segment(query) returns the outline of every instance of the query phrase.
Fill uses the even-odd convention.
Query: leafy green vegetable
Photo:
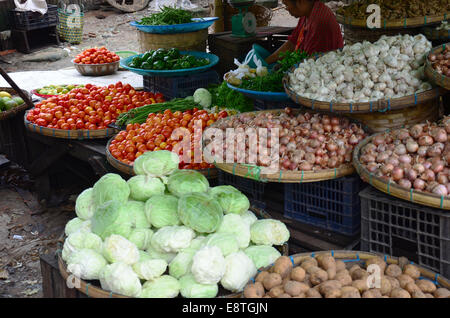
[[[179,281],[175,278],[171,276],[167,275],[163,275],[153,280],[147,281],[143,286],[142,292],[140,296],[142,298],[174,298],[178,296],[181,287]]]
[[[118,201],[109,201],[97,208],[92,218],[92,232],[104,239],[113,234],[117,234],[127,238],[131,232],[131,222],[129,213],[126,205]]]
[[[187,23],[191,23],[193,17],[192,13],[186,10],[176,8],[168,6],[163,6],[160,12],[152,14],[150,17],[146,17],[142,18],[140,22],[137,22],[141,25],[171,25]]]
[[[146,152],[135,160],[133,168],[136,175],[146,175],[152,177],[163,177],[170,174],[178,169],[179,159],[178,155],[170,151],[164,150],[160,150],[158,151],[152,151]]]
[[[208,180],[204,175],[197,171],[193,170],[183,169],[185,170],[179,170],[170,175],[167,182],[167,189],[175,196],[179,197],[185,194],[201,192],[207,192],[209,188],[209,184]]]
[[[178,198],[172,195],[161,194],[152,196],[145,204],[145,213],[149,222],[156,228],[161,228],[166,226],[179,225],[180,223],[178,216]]]
[[[120,175],[112,173],[108,173],[103,176],[94,184],[92,193],[94,202],[97,207],[98,207],[107,202],[113,200],[123,203],[127,202],[128,198],[130,194],[130,189],[127,183]]]
[[[219,85],[210,85],[208,89],[212,96],[212,105],[221,107],[225,107],[231,109],[235,109],[241,112],[246,112],[253,111],[254,107],[254,101],[241,93],[234,90],[228,87],[228,86],[225,80]]]
[[[180,291],[182,296],[186,298],[213,298],[217,296],[218,292],[218,284],[201,284],[196,282],[195,277],[191,274],[187,274],[180,278],[179,280],[181,288]]]

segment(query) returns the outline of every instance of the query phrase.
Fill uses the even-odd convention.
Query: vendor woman
[[[287,42],[282,45],[278,50],[266,59],[267,64],[271,64],[280,59],[279,54],[283,52],[298,50],[305,51],[309,54],[332,51],[342,48],[344,44],[340,27],[332,10],[318,0],[282,0],[289,14],[299,19],[298,25],[289,37]]]

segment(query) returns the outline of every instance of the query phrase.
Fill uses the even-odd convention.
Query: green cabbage
[[[221,206],[217,201],[213,200],[211,196],[205,193],[195,193],[182,196],[179,200],[178,205],[178,215],[182,223],[200,233],[211,233],[216,231],[219,227],[223,218],[223,212]]]
[[[126,238],[130,235],[131,231],[131,221],[126,204],[116,201],[109,201],[104,204],[98,207],[95,212],[92,218],[92,232],[98,235],[103,239],[113,234],[117,234],[122,236]]]
[[[152,226],[151,225],[148,221],[145,212],[145,203],[140,201],[135,201],[131,200],[126,203],[126,208],[128,211],[130,217],[131,227],[134,228],[149,228]]]
[[[244,250],[245,254],[250,258],[258,269],[264,267],[268,266],[275,262],[281,255],[279,251],[273,247],[268,245],[257,245],[255,246],[250,246]]]
[[[180,287],[180,292],[183,297],[188,298],[213,298],[217,296],[218,292],[218,284],[201,284],[196,282],[194,276],[191,274],[187,274],[179,279]]]
[[[240,216],[236,214],[228,214],[223,217],[223,220],[217,232],[218,233],[226,233],[230,234],[234,236],[238,242],[240,249],[244,249],[249,246],[251,234],[250,233],[250,227],[248,223],[244,222]]]
[[[203,284],[214,284],[218,283],[221,279],[226,270],[225,259],[222,254],[221,250],[215,246],[209,247],[203,247],[197,251],[194,255],[192,262],[191,271],[195,278],[196,282]]]
[[[192,240],[190,246],[184,249],[182,249],[170,263],[169,266],[169,274],[177,279],[186,274],[190,272],[190,269],[192,264],[192,260],[194,255],[197,251],[203,244],[204,238],[200,237]]]
[[[174,298],[178,296],[180,289],[180,285],[179,281],[175,278],[168,275],[164,275],[151,281],[147,281],[143,286],[142,292],[140,297],[145,298]]]
[[[249,281],[252,278],[256,275],[257,269],[252,261],[244,252],[240,251],[239,252],[233,253],[229,255],[225,258],[226,269],[224,274],[220,282],[223,287],[228,290],[234,292],[241,292]]]
[[[167,226],[162,228],[155,232],[151,239],[151,243],[152,247],[159,251],[169,253],[178,253],[182,249],[188,247],[195,236],[195,234],[193,230],[185,226]]]
[[[96,207],[98,207],[111,200],[117,201],[123,203],[127,202],[130,194],[130,189],[126,181],[118,174],[108,173],[103,176],[94,184],[93,189],[93,196]]]
[[[142,286],[139,279],[138,275],[134,272],[131,266],[121,262],[106,265],[100,273],[99,278],[101,285],[102,289],[123,295],[133,297],[139,296],[142,290]]]
[[[97,235],[93,233],[89,232],[78,231],[71,234],[66,238],[63,248],[62,252],[62,256],[63,260],[68,261],[71,254],[78,251],[82,249],[91,249],[99,253],[103,252],[102,251],[102,242],[101,238]]]
[[[153,280],[161,276],[166,270],[168,265],[166,261],[161,259],[149,259],[151,260],[142,261],[135,263],[132,267],[137,274],[140,279],[147,280]]]
[[[127,182],[129,186],[130,190],[130,198],[134,200],[141,201],[147,201],[150,197],[154,195],[163,194],[165,190],[165,186],[162,181],[158,178],[151,177],[144,175],[136,175],[128,180]]]
[[[232,253],[239,251],[239,244],[237,240],[233,234],[227,233],[214,233],[209,235],[208,235],[203,242],[204,246],[216,246],[220,248],[224,257]]]
[[[251,241],[258,245],[281,245],[289,240],[290,234],[285,224],[280,221],[271,219],[265,219],[263,220],[259,220],[253,223],[250,228],[251,236]]]
[[[150,244],[147,248],[147,250],[146,251],[151,260],[152,259],[162,259],[169,263],[175,258],[177,254],[175,253],[168,253],[159,251],[156,249]]]
[[[139,261],[137,262],[142,262],[148,260],[153,259],[146,251],[140,250],[139,251]]]
[[[72,273],[76,276],[82,279],[90,280],[99,279],[101,270],[108,264],[104,257],[99,253],[91,249],[82,249],[75,252],[69,257],[67,268],[68,272]]]
[[[179,225],[180,223],[178,216],[178,198],[172,195],[162,194],[153,196],[145,203],[145,212],[147,219],[151,225],[157,228],[161,228],[166,226]]]
[[[235,187],[228,185],[223,185],[221,186],[217,186],[211,189],[210,190],[210,194],[218,201],[221,206],[223,210],[224,214],[233,213],[237,214],[241,214],[248,210],[250,206],[250,203],[247,197],[237,189]]]
[[[87,220],[91,218],[93,215],[95,211],[95,205],[93,195],[93,188],[89,188],[80,193],[81,194],[77,197],[75,205],[75,210],[77,217],[83,220]]]
[[[254,213],[251,211],[249,210],[240,215],[244,222],[245,222],[250,226],[255,222],[258,220],[258,219]]]
[[[113,234],[105,239],[103,246],[103,256],[111,263],[121,262],[126,264],[131,265],[139,261],[140,256],[138,249],[135,244],[131,242],[122,236]]]
[[[192,170],[179,170],[168,177],[167,187],[170,192],[178,197],[187,194],[196,193],[207,192],[209,188],[209,183],[205,176],[199,172]]]
[[[199,88],[193,93],[194,102],[199,104],[204,108],[208,108],[211,106],[212,102],[212,96],[210,92],[207,89],[203,88]]]
[[[90,219],[85,221],[77,217],[72,219],[66,224],[65,229],[65,234],[68,236],[73,233],[80,231],[85,232],[91,232],[92,223]]]
[[[143,250],[147,248],[150,243],[153,232],[151,229],[146,229],[140,228],[142,229],[134,229],[132,230],[130,236],[129,234],[128,240],[136,245],[138,249]]]
[[[166,176],[170,174],[174,171],[178,169],[179,161],[178,155],[170,151],[164,150],[157,151],[152,151],[146,152],[137,158],[134,163],[134,171],[136,175],[147,175],[151,177],[161,177]]]

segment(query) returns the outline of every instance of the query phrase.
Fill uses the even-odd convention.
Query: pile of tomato
[[[145,123],[141,124],[128,124],[125,130],[117,134],[110,144],[109,149],[112,156],[126,164],[132,165],[136,158],[148,151],[167,150],[173,151],[180,156],[180,169],[202,169],[211,168],[214,166],[203,161],[202,163],[193,163],[194,153],[194,147],[197,146],[201,147],[201,145],[194,145],[194,135],[195,123],[200,129],[200,123],[202,130],[211,125],[216,121],[229,115],[225,110],[218,113],[209,113],[205,110],[199,110],[195,108],[184,112],[167,110],[162,113],[150,113]],[[183,150],[180,143],[183,142],[183,136],[172,134],[174,130],[181,127],[186,128],[189,133],[191,140],[191,147],[188,151],[191,158],[190,162],[183,162]]]
[[[68,130],[86,129],[91,130],[102,129],[106,129],[109,124],[115,122],[116,118],[122,113],[134,108],[150,104],[164,102],[163,94],[137,91],[131,85],[118,82],[105,87],[95,86],[91,84],[87,84],[83,87],[73,89],[69,93],[49,98],[38,103],[27,114],[27,120],[37,125],[50,128]]]
[[[120,60],[120,57],[115,53],[108,50],[104,47],[94,48],[87,49],[81,53],[76,56],[73,63],[82,64],[103,64],[115,62]]]

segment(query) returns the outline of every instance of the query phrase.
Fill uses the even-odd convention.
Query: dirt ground
[[[41,207],[31,192],[23,188],[16,182],[12,182],[11,175],[17,172],[17,168],[0,167],[0,297],[31,297],[35,298],[42,297],[42,281],[39,260],[39,255],[45,253],[54,253],[58,247],[58,239],[61,234],[67,221],[75,217],[74,208],[75,196],[60,206],[46,209]],[[110,50],[139,50],[136,30],[129,25],[130,21],[138,19],[147,14],[146,10],[131,14],[124,14],[109,7],[108,11],[103,9],[87,12],[85,16],[84,38],[81,44],[73,46],[63,42],[60,47],[52,47],[30,55],[14,53],[2,57],[11,64],[1,63],[7,72],[39,70],[52,70],[70,67],[70,61],[76,54],[89,47],[106,45]],[[275,11],[270,25],[289,26],[295,26],[297,21],[283,9]],[[59,59],[55,61],[27,62],[23,60],[32,57],[42,57],[42,55],[49,55]],[[19,170],[19,179],[27,173]]]

